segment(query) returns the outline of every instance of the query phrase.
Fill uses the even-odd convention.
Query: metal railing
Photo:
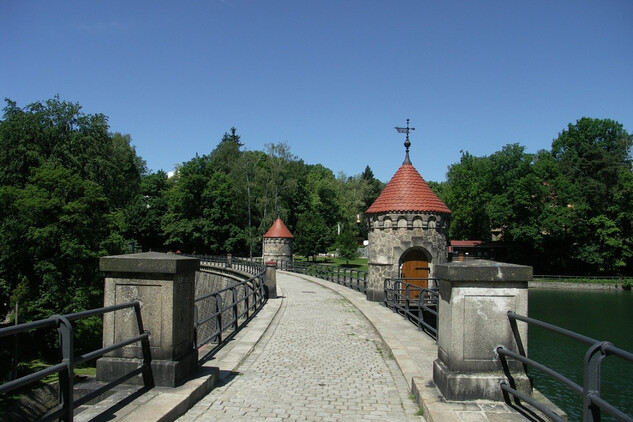
[[[417,325],[418,329],[424,331],[433,337],[437,339],[437,328],[439,293],[437,286],[437,279],[433,278],[409,279],[397,279],[389,278],[384,280],[384,305],[390,309],[402,315]],[[424,288],[415,284],[416,280],[418,282],[426,282],[427,286],[433,285],[433,287]]]
[[[197,349],[209,343],[217,344],[207,355],[211,354],[233,335],[261,309],[267,300],[264,279],[265,267],[259,263],[246,260],[233,258],[229,268],[227,260],[216,257],[199,257],[201,261],[201,271],[210,271],[235,275],[239,271],[255,275],[242,281],[237,281],[233,284],[210,292],[194,299],[194,324],[195,342]],[[209,312],[201,315],[202,309]],[[202,334],[204,338],[199,338]]]
[[[311,263],[294,261],[282,261],[277,262],[279,269],[312,276],[336,283],[344,286],[356,291],[366,294],[367,290],[367,279],[368,273],[365,271]]]
[[[261,259],[257,260],[252,260],[243,258],[233,257],[230,255],[187,255],[199,259],[201,267],[202,269],[206,264],[215,267],[213,268],[223,267],[245,272],[255,275],[265,271],[265,267],[263,263],[261,263]]]
[[[154,382],[151,367],[151,354],[149,344],[149,333],[143,329],[140,308],[140,302],[134,301],[129,303],[94,309],[62,316],[54,315],[47,319],[30,322],[0,329],[0,338],[18,334],[38,329],[53,328],[57,329],[61,358],[61,362],[49,367],[0,385],[0,394],[9,392],[18,388],[35,383],[54,373],[59,373],[59,395],[57,407],[47,414],[41,421],[47,421],[58,419],[73,421],[73,410],[138,374],[142,374],[145,388],[153,388]],[[74,340],[72,322],[81,319],[121,310],[133,307],[140,335],[135,336],[112,345],[78,356],[74,356]],[[76,365],[98,358],[105,354],[137,342],[141,343],[143,362],[139,367],[111,382],[75,400],[73,396],[74,370]]]
[[[544,406],[514,388],[514,383],[508,369],[507,356],[523,363],[524,369],[527,374],[527,367],[531,367],[549,376],[581,396],[583,401],[583,422],[600,422],[602,410],[621,421],[633,422],[633,417],[624,413],[601,398],[601,383],[600,370],[602,360],[608,356],[615,356],[633,364],[633,353],[622,350],[605,341],[599,341],[545,322],[517,314],[511,311],[507,313],[517,346],[518,354],[502,346],[496,348],[509,381],[501,383],[501,387],[505,395],[512,395],[517,399],[525,401],[556,421],[563,421],[560,417],[550,411]],[[579,385],[557,372],[527,357],[518,331],[517,320],[543,328],[589,345],[588,349],[585,355],[583,367],[583,386]]]

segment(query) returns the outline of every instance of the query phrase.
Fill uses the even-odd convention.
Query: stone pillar
[[[267,261],[265,265],[266,265],[265,281],[265,286],[267,293],[267,298],[272,299],[277,298],[276,279],[276,272],[277,262],[273,260],[271,261]]]
[[[528,315],[528,281],[532,279],[532,267],[480,260],[436,265],[436,275],[439,280],[440,296],[438,318],[438,359],[433,362],[433,380],[447,400],[475,400],[479,399],[504,400],[499,383],[506,380],[500,361],[495,352],[497,346],[502,345],[512,350],[517,350],[507,315],[508,309],[522,315]],[[531,395],[531,387],[519,361],[509,361],[510,370],[519,390]],[[519,324],[520,336],[527,353],[527,324]]]
[[[126,303],[138,299],[141,303],[141,311],[144,328],[150,332],[149,340],[152,358],[152,369],[155,385],[174,387],[187,378],[197,367],[198,354],[194,344],[194,303],[195,273],[199,268],[199,260],[179,255],[150,252],[133,254],[102,257],[100,261],[100,270],[106,273],[104,306]],[[97,361],[97,380],[108,382],[139,366],[142,356],[140,344],[133,344],[105,355]],[[103,343],[106,347],[138,334],[138,329],[133,309],[104,314],[103,331]],[[139,376],[128,381],[135,384],[143,383]]]

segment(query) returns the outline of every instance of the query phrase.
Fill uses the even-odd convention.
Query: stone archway
[[[432,260],[432,256],[425,248],[410,248],[402,254],[400,258],[400,277],[404,279],[413,279],[406,282],[422,288],[429,288],[428,281],[430,274],[430,264]],[[414,299],[418,297],[419,293],[416,292],[415,294],[411,293],[410,298]]]

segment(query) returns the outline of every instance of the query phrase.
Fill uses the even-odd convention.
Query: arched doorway
[[[428,280],[430,273],[430,268],[429,263],[431,260],[430,254],[424,249],[410,249],[403,254],[400,259],[401,265],[400,277],[404,279],[409,279],[406,282],[422,288],[428,288]],[[409,299],[417,299],[419,296],[419,292],[410,292]]]

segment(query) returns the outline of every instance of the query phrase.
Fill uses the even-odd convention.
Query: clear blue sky
[[[263,150],[266,143],[287,142],[293,154],[311,164],[320,163],[336,172],[356,175],[369,165],[380,180],[388,181],[402,163],[404,137],[393,129],[411,118],[411,160],[426,180],[443,181],[449,165],[459,161],[461,149],[475,155],[488,155],[513,142],[525,145],[529,153],[548,148],[559,132],[583,116],[614,119],[633,132],[633,0],[374,1],[370,0],[309,1],[305,0],[103,1],[0,1],[0,96],[12,99],[22,106],[60,94],[61,99],[81,103],[85,112],[107,114],[112,131],[130,134],[137,152],[153,170],[172,170],[175,165],[211,151],[233,125],[249,150]]]

